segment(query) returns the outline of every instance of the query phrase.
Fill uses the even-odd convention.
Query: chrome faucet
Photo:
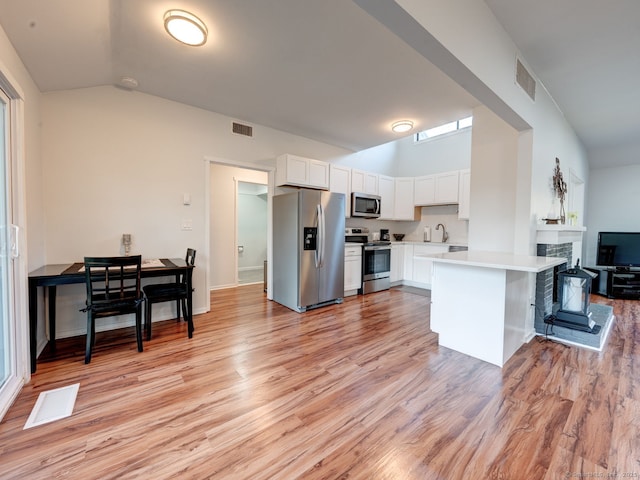
[[[436,226],[436,230],[438,230],[441,226],[443,231],[442,236],[442,243],[446,243],[449,237],[447,232],[446,231],[445,226],[441,223],[440,223]]]

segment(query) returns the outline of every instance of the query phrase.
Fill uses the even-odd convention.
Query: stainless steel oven
[[[362,292],[363,294],[390,289],[390,273],[391,245],[387,242],[372,242],[364,245],[363,250],[363,273]]]
[[[357,291],[361,294],[385,290],[390,288],[390,271],[391,249],[390,241],[370,241],[369,229],[362,227],[345,228],[345,242],[352,244],[361,244],[363,248],[362,263],[363,266],[361,288]]]

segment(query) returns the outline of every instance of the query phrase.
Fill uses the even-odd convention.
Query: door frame
[[[11,262],[13,315],[12,321],[14,345],[14,365],[9,377],[0,390],[0,419],[3,417],[21,390],[22,386],[30,381],[29,333],[27,285],[28,271],[25,227],[26,223],[26,201],[25,146],[24,95],[4,64],[0,63],[0,87],[8,97],[10,102],[9,108],[10,142],[11,146],[7,160],[10,177],[10,223],[19,227],[15,242],[18,254]]]
[[[205,205],[205,248],[207,259],[205,274],[205,281],[208,290],[210,286],[210,264],[211,254],[210,250],[211,232],[210,233],[211,225],[210,219],[211,211],[211,184],[210,180],[211,170],[211,165],[215,164],[257,171],[267,172],[268,176],[267,190],[267,260],[268,264],[267,271],[267,298],[272,300],[272,198],[275,192],[275,166],[258,164],[216,157],[207,155],[204,157]],[[210,295],[207,295],[206,303],[208,312],[211,308]],[[237,251],[235,251],[236,263],[235,268],[237,277]]]

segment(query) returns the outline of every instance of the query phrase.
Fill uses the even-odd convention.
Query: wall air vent
[[[535,101],[535,97],[536,81],[519,59],[515,59],[517,60],[516,71],[516,83],[529,95],[531,99]]]
[[[233,133],[234,133],[251,137],[253,136],[252,132],[253,128],[250,126],[234,122],[233,121],[232,128]]]

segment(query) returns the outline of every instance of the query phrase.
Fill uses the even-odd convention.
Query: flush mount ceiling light
[[[164,16],[164,23],[166,31],[175,39],[190,46],[200,46],[206,43],[208,31],[204,23],[196,16],[186,11],[180,10],[168,10]]]
[[[409,120],[401,120],[403,121],[398,121],[392,124],[391,127],[392,131],[396,133],[403,133],[408,131],[412,129],[413,127],[413,122]]]

